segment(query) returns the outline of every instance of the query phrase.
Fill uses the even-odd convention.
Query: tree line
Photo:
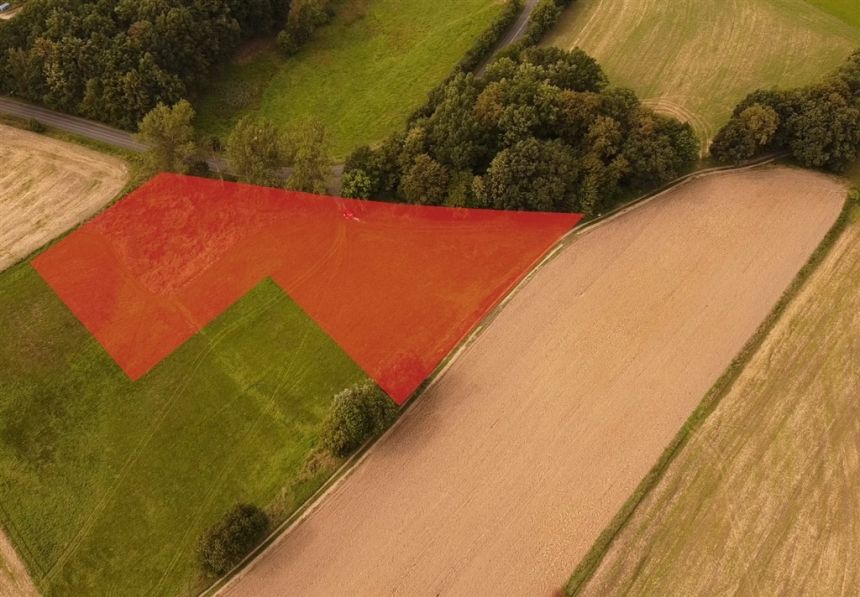
[[[569,52],[556,48],[530,47],[496,59],[480,77],[460,72],[439,91],[431,111],[415,116],[404,131],[392,136],[376,148],[362,147],[353,152],[345,166],[343,190],[345,196],[378,198],[428,204],[507,209],[573,211],[595,214],[605,211],[630,192],[651,188],[678,176],[691,167],[698,157],[698,144],[690,125],[657,114],[642,105],[629,89],[609,88],[607,78],[595,60],[577,48]]]
[[[711,155],[721,162],[738,163],[768,152],[786,150],[803,166],[842,172],[860,156],[860,51],[855,51],[841,67],[818,84],[800,88],[760,90],[753,92],[737,105],[730,120],[716,135],[711,146]]]
[[[232,175],[241,182],[269,186],[283,186],[290,189],[319,194],[324,193],[331,170],[332,161],[328,148],[326,128],[320,123],[312,119],[283,134],[271,121],[251,116],[244,117],[235,125],[222,148],[219,142],[213,147],[210,140],[199,140],[193,125],[194,111],[188,100],[181,100],[171,107],[160,103],[141,120],[137,138],[149,147],[143,156],[150,172],[168,171],[182,173],[196,172],[205,173],[209,170],[207,159],[220,159],[222,150]]]
[[[242,39],[271,34],[284,26],[281,46],[294,52],[331,13],[328,0],[91,0],[71,2],[67,0],[31,0],[15,18],[0,24],[0,91],[42,104],[53,109],[102,121],[131,130],[156,104],[174,105],[203,83],[215,65],[229,57]]]

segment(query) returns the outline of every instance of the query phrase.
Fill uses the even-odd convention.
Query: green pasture
[[[321,120],[329,129],[332,152],[341,159],[358,145],[375,143],[402,127],[410,114],[423,103],[428,92],[444,79],[501,10],[501,0],[340,0],[335,4],[336,18],[317,32],[314,37],[295,57],[283,58],[272,44],[261,44],[254,50],[243,52],[232,62],[217,72],[195,103],[200,128],[206,133],[225,137],[238,118],[247,113],[254,113],[270,119],[285,130],[310,117]]]
[[[0,274],[0,327],[5,341],[0,345],[0,520],[44,595],[96,595],[189,594],[200,587],[195,566],[195,548],[199,535],[237,501],[263,505],[283,518],[299,505],[331,474],[331,466],[313,474],[304,469],[305,460],[316,444],[320,424],[334,393],[364,377],[358,367],[275,283],[265,281],[137,382],[129,380],[27,262]]]

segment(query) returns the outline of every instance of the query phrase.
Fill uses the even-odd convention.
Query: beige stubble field
[[[860,590],[860,568],[857,545],[860,540],[860,517],[857,510],[857,496],[860,491],[860,232],[860,208],[855,208],[854,218],[713,413],[692,438],[619,535],[583,594],[590,595],[669,595],[756,594],[857,595]]]
[[[6,268],[95,213],[117,196],[128,180],[128,171],[122,160],[73,144],[0,124],[0,271]]]
[[[835,219],[846,191],[839,181],[822,175],[782,167],[704,177],[577,236],[524,286],[450,368],[351,473],[225,591],[230,595],[325,594],[547,594],[556,591],[707,391],[769,311]]]

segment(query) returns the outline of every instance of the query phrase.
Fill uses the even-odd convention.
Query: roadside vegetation
[[[735,109],[732,117],[716,136],[711,147],[711,155],[719,161],[738,163],[766,152],[788,150],[796,161],[806,167],[843,172],[853,164],[860,154],[860,51],[857,51],[836,71],[821,83],[801,88],[784,90],[774,89],[756,91],[745,98]]]
[[[691,127],[643,107],[632,91],[610,87],[600,66],[582,51],[532,47],[495,60],[480,77],[459,73],[442,89],[426,114],[417,114],[404,132],[393,135],[378,148],[362,147],[353,152],[344,168],[343,195],[394,199],[416,203],[519,210],[578,211],[594,216],[608,209],[626,195],[656,186],[682,174],[697,162],[698,145]]]

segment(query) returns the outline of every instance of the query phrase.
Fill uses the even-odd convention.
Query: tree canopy
[[[804,166],[836,171],[844,171],[860,154],[860,50],[849,57],[843,66],[816,85],[788,90],[759,90],[749,95],[735,108],[732,118],[717,134],[711,146],[711,154],[719,161],[738,163],[767,151],[788,150],[795,159]]]
[[[192,124],[195,114],[188,100],[182,100],[170,108],[160,103],[147,114],[140,123],[138,138],[149,146],[146,157],[150,169],[157,172],[168,171],[183,173],[188,172],[198,152],[194,129]]]
[[[678,176],[693,165],[698,155],[698,144],[689,125],[658,115],[641,105],[632,90],[608,88],[608,81],[599,65],[583,51],[530,47],[515,55],[500,57],[489,66],[482,77],[460,73],[435,95],[432,110],[413,119],[405,132],[394,135],[376,149],[361,147],[351,155],[345,167],[347,181],[362,181],[361,191],[374,197],[398,199],[413,202],[510,209],[599,212],[611,206],[625,191],[649,188]]]
[[[231,53],[241,38],[265,32],[285,21],[289,0],[30,0],[16,17],[0,26],[0,91],[44,104],[50,108],[107,122],[132,130],[156,104],[172,105],[187,96],[190,89],[204,81],[213,66]]]

